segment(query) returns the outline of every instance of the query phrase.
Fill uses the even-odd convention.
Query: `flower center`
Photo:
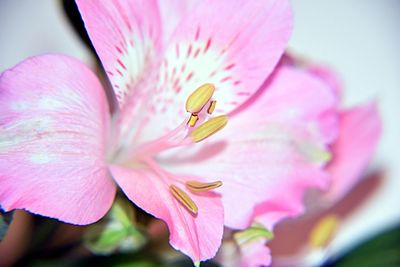
[[[184,184],[184,187],[191,192],[204,192],[212,190],[222,185],[221,181],[206,182],[194,181],[182,181],[171,174],[163,170],[153,158],[161,152],[169,149],[201,142],[225,127],[228,121],[228,117],[223,114],[212,118],[212,114],[216,106],[216,100],[212,99],[215,89],[214,85],[210,84],[204,84],[198,88],[187,98],[186,105],[186,110],[190,115],[178,127],[161,137],[149,142],[135,148],[130,158],[133,159],[126,164],[129,165],[147,167],[154,171],[168,185],[172,196],[190,212],[195,216],[198,211],[198,207],[185,191],[176,184]]]

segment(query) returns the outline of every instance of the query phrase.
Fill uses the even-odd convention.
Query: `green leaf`
[[[338,259],[325,264],[324,266],[347,267],[395,267],[400,266],[400,225],[392,229],[386,231],[374,237],[359,245]]]
[[[85,246],[95,254],[102,255],[109,255],[116,252],[131,252],[136,251],[142,247],[147,241],[146,237],[143,234],[135,225],[134,211],[130,202],[125,199],[117,198],[107,216],[99,222],[88,227],[84,237]]]
[[[0,209],[0,241],[3,239],[5,235],[12,220],[12,218],[13,212],[7,212],[9,213],[2,212]]]
[[[258,238],[263,238],[269,240],[273,239],[273,233],[267,229],[262,225],[258,223],[253,223],[251,227],[250,227],[245,230],[237,232],[233,235],[236,241],[239,245],[243,245],[254,241],[260,239]]]

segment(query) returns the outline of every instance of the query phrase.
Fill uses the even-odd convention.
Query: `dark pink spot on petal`
[[[223,78],[219,81],[221,82],[225,82],[231,79],[233,77],[230,76],[228,76]]]
[[[179,93],[181,89],[179,83],[180,85],[180,81],[181,80],[177,79],[174,81],[173,88],[177,94],[178,93]]]
[[[236,86],[237,85],[241,84],[241,81],[236,81],[232,84]]]
[[[229,70],[233,68],[234,66],[235,68],[235,64],[233,63],[229,65],[224,68],[225,70]]]
[[[186,57],[188,57],[186,58],[190,57],[192,50],[192,44],[190,44],[188,48]]]
[[[187,83],[193,76],[193,72],[191,72],[187,75],[186,80]]]
[[[207,41],[206,45],[203,52],[206,53],[210,47],[211,45],[211,40],[212,42],[211,36]]]
[[[123,54],[123,50],[118,46],[115,46],[115,47],[118,52],[118,53]]]
[[[199,48],[195,51],[194,55],[194,59],[195,57],[196,59],[199,54],[201,49]]]
[[[221,50],[220,55],[221,56],[228,50],[225,48]]]
[[[123,47],[122,48],[125,53],[128,53],[127,48],[127,44],[125,38],[124,41],[121,41],[119,47]]]
[[[122,61],[118,58],[117,61],[120,66],[125,70],[127,70],[126,66],[124,65]]]
[[[124,76],[122,72],[118,69],[116,69],[117,73],[122,77]]]
[[[195,38],[196,42],[198,40],[200,33],[200,26],[198,26],[196,31]]]
[[[186,64],[183,64],[180,71],[182,74],[184,72],[186,68]]]

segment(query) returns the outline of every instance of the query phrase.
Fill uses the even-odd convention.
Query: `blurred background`
[[[356,209],[346,220],[331,245],[332,253],[339,253],[367,237],[394,225],[400,221],[400,158],[397,154],[397,149],[400,145],[400,1],[396,0],[340,0],[332,1],[292,0],[295,15],[294,30],[290,45],[293,50],[320,62],[328,64],[338,72],[344,84],[344,91],[343,102],[345,107],[353,106],[371,100],[377,101],[381,115],[383,126],[383,133],[373,161],[370,166],[369,172],[382,171],[382,182],[377,190]],[[400,255],[400,248],[396,249]]]
[[[370,183],[374,188],[367,197],[360,197],[360,192],[353,195],[362,199],[346,217],[340,229],[330,245],[329,252],[330,257],[338,257],[374,236],[400,224],[400,158],[397,153],[400,146],[400,0],[338,0],[334,1],[292,0],[295,17],[294,31],[290,44],[291,51],[307,59],[330,66],[339,73],[344,85],[343,106],[348,107],[374,100],[378,103],[383,123],[383,133],[378,149],[365,177],[379,177],[379,183]],[[60,0],[0,0],[0,72],[13,66],[29,56],[47,53],[62,53],[76,57],[89,64],[95,64],[88,49],[74,30],[66,16]],[[5,263],[4,256],[16,254],[14,258],[18,258],[24,252],[8,251],[0,242],[0,265]],[[15,235],[23,235],[31,226],[27,222]],[[22,217],[27,221],[32,220],[31,216],[18,212],[14,217]],[[277,246],[278,256],[285,256],[285,250]],[[400,250],[397,246],[397,256]],[[19,240],[16,236],[13,240]]]

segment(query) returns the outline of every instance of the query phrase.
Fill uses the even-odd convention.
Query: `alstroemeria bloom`
[[[252,207],[264,196],[256,196],[262,188],[283,190],[287,184],[297,180],[287,174],[305,169],[297,169],[297,151],[281,142],[274,145],[273,136],[265,145],[258,138],[268,138],[260,134],[262,119],[271,115],[255,108],[249,115],[251,124],[243,125],[237,120],[219,143],[211,147],[203,140],[224,126],[227,121],[226,115],[239,108],[252,97],[257,99],[257,92],[274,68],[285,48],[291,31],[292,18],[288,1],[278,0],[250,1],[232,1],[170,2],[170,7],[164,2],[131,0],[119,1],[82,0],[77,2],[91,40],[104,67],[113,90],[108,100],[97,77],[83,64],[66,56],[48,55],[31,58],[3,73],[0,78],[0,203],[3,210],[22,209],[75,224],[89,224],[101,218],[111,206],[116,190],[115,182],[133,202],[146,211],[166,222],[170,231],[170,243],[197,262],[214,256],[221,242],[224,219],[222,201],[227,211],[226,225],[236,227],[246,227]],[[294,97],[297,93],[289,90],[301,83],[301,74],[289,69],[283,70],[281,80],[286,90],[274,100],[276,108],[284,107],[288,96]],[[311,118],[329,103],[329,96],[325,102],[304,104],[304,113]],[[204,160],[187,157],[193,146],[200,150]],[[214,84],[216,89],[201,90],[190,97],[193,90],[203,84]],[[207,157],[216,155],[219,165],[207,164]],[[211,190],[221,185],[222,197]],[[244,126],[248,130],[243,141],[240,137]],[[243,206],[234,203],[238,197],[243,197]],[[118,107],[110,115],[109,106],[114,104]],[[273,168],[269,171],[263,167],[266,161]],[[306,130],[299,129],[296,133],[306,136]],[[312,173],[304,172],[298,181],[304,176],[311,177]],[[181,152],[169,153],[172,148],[178,148]],[[280,121],[285,125],[285,114]]]
[[[335,96],[335,107],[332,116],[325,116],[323,119],[328,126],[330,121],[334,123],[332,118],[336,116],[338,124],[338,132],[331,131],[331,145],[329,148],[332,158],[324,170],[325,175],[329,178],[329,187],[324,187],[325,191],[318,194],[312,195],[312,203],[314,211],[314,216],[316,210],[322,211],[331,206],[341,199],[362,177],[362,172],[366,167],[373,154],[378,142],[381,131],[381,124],[378,112],[375,105],[371,103],[348,109],[342,109],[340,106],[341,84],[335,73],[331,70],[323,66],[316,65],[306,66],[303,71],[308,72],[314,79],[318,79],[326,85],[325,88],[331,90]],[[263,265],[269,265],[271,262],[271,257],[267,257],[271,251],[266,245],[270,238],[260,234],[252,236],[252,240],[243,244],[239,244],[240,248],[240,255],[241,266],[247,266],[252,267]],[[259,226],[272,231],[277,223],[285,218],[298,216],[303,212],[302,208],[294,211],[278,209],[276,203],[266,202],[258,204],[253,215],[253,219]],[[293,233],[292,229],[296,226],[295,220],[287,226],[288,230],[286,236],[282,229],[275,239],[281,240],[279,243],[289,247]],[[300,263],[300,255],[287,255],[291,263],[285,260],[282,266],[298,266]],[[300,68],[296,66],[296,59],[291,59],[295,61],[287,64],[294,68]],[[264,257],[258,257],[257,260],[252,256],[258,253],[263,253]],[[295,231],[302,231],[301,227]],[[242,233],[252,230],[250,228]],[[307,245],[306,239],[303,245]],[[304,196],[299,195],[300,199]],[[278,262],[277,266],[281,266]]]

